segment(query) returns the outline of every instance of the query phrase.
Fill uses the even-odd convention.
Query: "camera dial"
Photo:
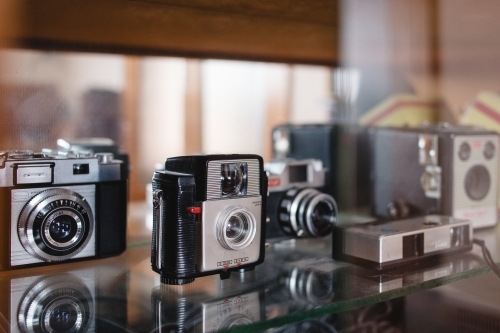
[[[40,192],[27,203],[22,210],[18,220],[18,236],[25,250],[33,256],[44,261],[57,261],[69,259],[79,253],[89,241],[93,232],[94,221],[92,211],[85,199],[77,193],[67,189],[55,188]]]

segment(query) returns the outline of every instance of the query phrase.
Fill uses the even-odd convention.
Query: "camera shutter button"
[[[113,161],[114,157],[115,156],[111,153],[97,153],[96,152],[95,157],[97,157],[100,164],[105,164],[110,163]]]

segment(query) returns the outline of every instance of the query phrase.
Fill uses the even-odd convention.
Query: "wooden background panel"
[[[314,0],[296,5],[291,0],[282,0],[271,5],[261,0],[254,4],[247,0],[241,3],[225,1],[212,3],[202,0],[187,4],[171,0],[159,1],[89,0],[85,1],[73,0],[62,1],[52,0],[39,1],[33,0],[19,0],[22,14],[21,26],[9,36],[12,45],[32,48],[122,53],[129,54],[152,54],[207,58],[239,59],[334,65],[337,61],[338,46],[337,1]]]

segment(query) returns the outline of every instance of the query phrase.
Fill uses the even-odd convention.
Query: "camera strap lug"
[[[163,190],[155,190],[152,195],[153,199],[153,207],[155,211],[155,221],[156,245],[155,243],[156,251],[156,265],[158,269],[162,269],[162,262],[161,258],[162,254],[162,241],[163,237],[162,232],[162,228],[163,194]]]

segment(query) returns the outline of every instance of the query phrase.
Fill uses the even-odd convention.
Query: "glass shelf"
[[[261,331],[333,313],[338,313],[377,303],[487,273],[490,269],[483,260],[480,247],[474,246],[472,251],[382,274],[331,259],[331,240],[308,239],[270,244],[266,250],[266,261],[252,271],[241,273],[232,273],[230,279],[222,280],[216,275],[196,279],[193,283],[182,286],[161,285],[159,276],[150,269],[149,231],[144,226],[144,206],[131,205],[129,228],[129,246],[125,253],[117,257],[1,272],[0,277],[1,298],[0,305],[0,325],[6,332],[17,332],[20,319],[33,331],[44,322],[36,319],[46,313],[47,308],[57,309],[51,299],[67,300],[67,304],[62,301],[59,307],[67,312],[79,310],[82,318],[79,324],[88,331],[127,332],[201,332],[216,331],[227,328],[235,332]],[[500,258],[498,240],[499,228],[491,228],[475,232],[475,238],[484,239],[496,263]]]

